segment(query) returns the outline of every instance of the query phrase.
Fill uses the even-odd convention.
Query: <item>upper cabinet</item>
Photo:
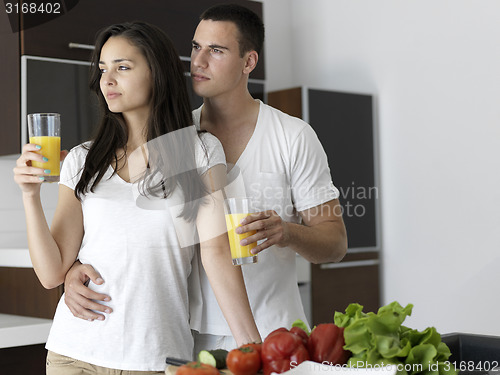
[[[15,31],[18,26],[18,20],[16,17],[12,18],[12,26],[7,13],[2,11],[0,14],[0,109],[1,116],[0,133],[0,155],[14,154],[20,152],[20,128],[18,124],[20,123],[20,97],[19,74],[20,67],[19,48],[19,39],[18,35]]]
[[[305,87],[298,87],[268,93],[268,103],[273,106],[289,114],[303,119],[310,124],[318,136],[327,155],[333,182],[340,192],[339,200],[342,206],[342,212],[348,235],[349,249],[360,251],[379,250],[378,197],[378,187],[376,141],[376,134],[374,130],[373,107],[373,99],[371,95],[314,89]]]
[[[47,111],[76,113],[76,116],[64,116],[65,124],[71,124],[71,128],[65,127],[64,138],[68,147],[86,140],[87,134],[77,129],[91,129],[87,126],[78,127],[78,122],[93,122],[87,118],[93,113],[86,104],[87,86],[83,68],[75,69],[74,79],[63,72],[70,69],[68,63],[75,65],[80,63],[84,64],[89,62],[96,35],[101,29],[112,24],[133,21],[142,21],[154,24],[164,30],[172,40],[188,73],[191,48],[191,41],[201,13],[210,6],[220,3],[220,0],[193,0],[175,1],[141,0],[56,0],[41,3],[44,8],[31,9],[32,3],[13,1],[12,13],[0,12],[0,80],[1,84],[0,97],[0,111],[2,115],[2,125],[0,129],[0,155],[20,153],[21,147],[26,141],[25,113]],[[263,92],[265,58],[261,54],[257,68],[250,75],[253,83],[257,82],[259,93]],[[251,9],[262,17],[262,3],[258,1],[244,0],[231,1]],[[67,64],[58,69],[55,64],[46,63],[48,71],[40,68],[45,58],[54,59],[63,59]],[[49,99],[58,103],[55,109],[46,103]],[[28,62],[35,60],[32,56],[37,58],[36,68]],[[81,80],[84,84],[74,84],[76,79]],[[38,79],[32,79],[33,73]],[[35,85],[36,90],[29,85]]]
[[[91,51],[85,47],[93,45],[96,34],[99,30],[111,24],[137,20],[152,23],[161,28],[169,35],[181,56],[189,58],[191,51],[191,41],[201,13],[207,8],[221,2],[217,0],[185,0],[181,2],[150,0],[106,0],[105,4],[100,0],[65,1],[61,4],[60,15],[54,14],[45,14],[46,22],[38,24],[42,18],[40,14],[33,14],[27,13],[22,15],[21,23],[26,26],[21,33],[21,54],[88,61]],[[237,0],[233,2],[251,9],[262,17],[262,3],[248,0]],[[264,63],[262,55],[258,67],[251,78],[264,79]]]

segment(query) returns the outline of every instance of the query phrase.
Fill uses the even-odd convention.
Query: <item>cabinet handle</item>
[[[350,267],[351,267],[371,266],[380,264],[378,259],[370,259],[372,260],[367,260],[351,261],[336,263],[331,263],[321,264],[320,267],[322,269],[332,269]]]
[[[82,44],[78,43],[74,43],[70,42],[68,45],[69,48],[74,49],[79,49],[94,50],[95,48],[95,46],[94,45]]]

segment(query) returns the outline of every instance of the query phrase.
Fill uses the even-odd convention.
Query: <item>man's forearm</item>
[[[342,223],[326,221],[312,226],[290,223],[286,223],[289,234],[289,247],[295,251],[310,262],[314,264],[332,262],[340,262],[345,255],[347,250],[347,238],[344,226]]]

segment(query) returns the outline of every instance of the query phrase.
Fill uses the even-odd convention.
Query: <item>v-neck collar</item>
[[[255,127],[251,136],[244,149],[238,158],[235,164],[237,166],[241,169],[250,162],[252,162],[252,156],[251,150],[254,149],[253,145],[258,137],[260,130],[260,125],[261,121],[260,121],[262,113],[262,102],[258,99],[259,105],[259,111]]]
[[[254,139],[256,139],[260,131],[261,125],[261,118],[263,110],[263,104],[260,99],[256,99],[259,104],[259,111],[255,127],[250,138],[241,154],[234,165],[238,166],[241,169],[245,165],[252,161],[251,151],[250,151],[253,147],[253,143],[258,142]],[[198,113],[195,114],[197,123],[198,129],[201,129],[201,119],[202,111],[204,104],[202,104],[198,109]]]

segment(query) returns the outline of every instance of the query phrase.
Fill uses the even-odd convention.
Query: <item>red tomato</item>
[[[241,346],[242,348],[247,347],[251,347],[259,353],[260,356],[262,349],[262,343],[249,343]]]
[[[260,370],[261,366],[261,359],[259,351],[250,346],[244,346],[230,351],[226,359],[226,364],[229,370],[235,375],[254,375]]]
[[[177,369],[175,375],[220,375],[219,371],[213,366],[207,364],[203,364],[199,362],[190,362],[190,363],[183,365]]]

